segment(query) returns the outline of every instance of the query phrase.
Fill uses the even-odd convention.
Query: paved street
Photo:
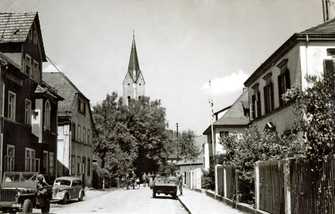
[[[139,213],[152,214],[156,213],[163,214],[185,214],[187,213],[179,202],[178,200],[174,200],[169,197],[161,197],[153,199],[151,190],[149,188],[145,188],[141,187],[140,189],[132,190],[116,190],[107,192],[103,192],[92,190],[88,192],[87,196],[83,202],[74,202],[66,205],[58,204],[52,204],[50,212],[53,213],[106,213],[135,214]],[[33,212],[36,213],[40,213],[39,209]]]

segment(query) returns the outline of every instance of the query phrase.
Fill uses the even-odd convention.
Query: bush
[[[214,190],[215,190],[215,175],[214,170],[213,168],[209,168],[211,169],[207,172],[203,172],[203,174],[201,178],[201,188],[205,189]]]

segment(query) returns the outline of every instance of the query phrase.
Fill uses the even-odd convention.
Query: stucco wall
[[[257,82],[259,85],[259,90],[261,97],[261,107],[262,117],[252,122],[260,131],[263,131],[266,123],[271,122],[276,126],[278,133],[282,133],[284,131],[293,127],[298,117],[292,106],[281,109],[279,107],[278,80],[278,75],[280,74],[280,70],[277,66],[283,59],[288,59],[287,67],[290,71],[291,88],[296,87],[300,89],[304,89],[308,86],[305,78],[307,74],[320,76],[323,71],[323,60],[330,57],[327,54],[327,48],[335,48],[335,42],[319,43],[309,43],[306,49],[306,43],[300,43],[293,48],[276,62],[273,66],[264,72],[262,76],[252,83],[248,88],[248,94],[250,109],[251,111],[251,98],[254,93],[253,87]],[[266,81],[262,78],[271,72],[272,74],[271,79],[273,84],[274,94],[274,111],[266,115],[265,114],[265,106],[263,89],[266,83]]]

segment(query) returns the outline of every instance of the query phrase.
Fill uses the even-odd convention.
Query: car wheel
[[[156,198],[156,193],[157,192],[153,191],[153,198]]]
[[[84,193],[85,192],[81,191],[79,193],[78,201],[83,201],[84,197]]]
[[[173,199],[177,199],[177,193],[173,193],[172,195]]]
[[[61,201],[65,204],[69,203],[69,195],[67,192],[64,196],[63,200]]]
[[[23,203],[22,210],[23,208],[23,213],[25,214],[32,213],[33,207],[32,201],[29,199],[25,199]]]

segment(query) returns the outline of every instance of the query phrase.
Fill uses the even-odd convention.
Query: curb
[[[192,214],[192,213],[182,200],[178,197],[177,198],[177,199],[181,204],[187,212],[188,214]]]

